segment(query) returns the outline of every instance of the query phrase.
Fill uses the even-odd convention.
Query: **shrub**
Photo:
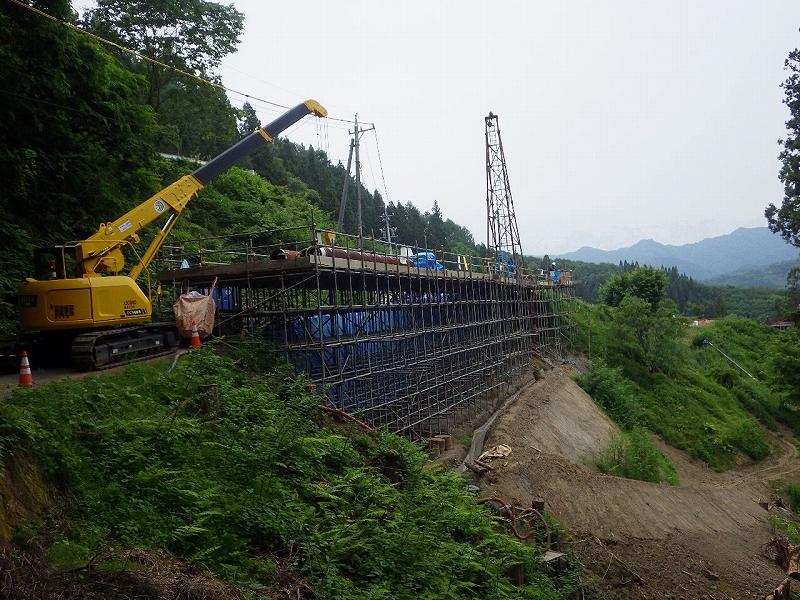
[[[53,556],[77,555],[76,548],[89,557],[119,544],[162,547],[203,567],[263,590],[278,584],[278,564],[287,565],[322,598],[534,598],[554,600],[572,595],[580,587],[577,577],[546,575],[541,569],[541,551],[514,539],[465,491],[462,477],[437,473],[426,466],[426,455],[407,439],[379,431],[365,432],[326,423],[304,381],[288,372],[285,364],[246,379],[229,359],[215,355],[210,343],[185,357],[168,373],[162,364],[131,367],[125,372],[15,392],[1,408],[0,442],[7,456],[21,446],[32,446],[48,472],[67,486],[74,501],[69,521],[75,526],[53,546]],[[523,564],[527,584],[515,588],[505,574],[509,563]],[[261,361],[236,355],[241,364],[253,366]]]
[[[629,430],[634,428],[641,422],[642,408],[638,402],[636,388],[623,376],[621,368],[610,368],[603,361],[598,359],[589,373],[578,378],[578,383],[608,414],[622,429]]]
[[[788,495],[790,507],[792,511],[796,513],[796,512],[800,511],[800,486],[794,483],[790,483],[780,491]]]
[[[638,428],[614,437],[602,456],[597,462],[597,466],[600,471],[607,474],[654,483],[664,480],[673,485],[677,485],[679,480],[676,470],[667,457],[655,447],[654,443],[643,429]]]

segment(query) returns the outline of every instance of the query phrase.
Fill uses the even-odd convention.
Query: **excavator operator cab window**
[[[53,247],[39,248],[34,250],[34,256],[35,278],[38,280],[61,279],[68,277],[72,271],[76,262],[74,256],[74,246],[57,246]]]

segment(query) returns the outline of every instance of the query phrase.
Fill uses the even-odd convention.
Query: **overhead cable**
[[[81,34],[86,35],[104,44],[108,45],[142,60],[179,74],[228,92],[236,94],[283,109],[288,109],[289,107],[236,90],[186,71],[177,68],[161,62],[109,40],[81,28],[72,23],[51,15],[39,9],[29,5],[19,0],[9,0],[12,2],[51,20],[59,23]],[[338,119],[331,116],[327,119],[344,122],[349,122],[342,119]]]

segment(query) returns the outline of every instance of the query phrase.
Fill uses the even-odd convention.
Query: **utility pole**
[[[349,177],[354,150],[355,140],[351,139],[347,165],[346,176],[345,174],[344,182],[337,227],[337,233],[341,233],[343,229],[347,193],[350,176]]]
[[[360,141],[360,136],[367,131],[374,130],[374,125],[367,129],[360,128],[356,113],[354,121],[354,131],[347,132],[352,135],[348,159],[347,170],[345,177],[337,227],[337,232],[341,232],[343,227],[348,186],[353,155],[355,155],[355,172],[356,188],[357,208],[358,244],[360,250],[363,245],[363,226],[361,196],[361,187],[360,172],[361,172],[359,151]]]
[[[495,250],[495,258],[499,263],[502,256],[505,262],[507,256],[513,259],[514,269],[525,268],[519,232],[516,219],[499,128],[498,117],[491,112],[485,119],[487,181],[487,248]]]
[[[356,187],[357,207],[359,249],[363,248],[363,223],[362,216],[361,187],[360,173],[361,171],[359,150],[360,144],[360,138],[363,133],[374,129],[374,125],[368,129],[359,128],[359,126],[356,113],[354,121],[354,131],[350,133],[354,136],[355,158],[356,163],[355,168]]]
[[[396,228],[390,226],[390,218],[394,216],[387,212],[386,206],[384,206],[384,212],[380,217],[383,222],[384,220],[384,226],[381,230],[385,237],[384,238],[387,242],[389,247],[389,251],[392,252],[392,236],[396,234]]]

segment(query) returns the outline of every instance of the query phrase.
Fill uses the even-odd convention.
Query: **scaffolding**
[[[176,242],[162,248],[159,281],[176,295],[191,289],[214,294],[217,307],[216,334],[232,340],[245,336],[256,337],[276,347],[296,370],[305,374],[331,406],[354,415],[371,426],[419,438],[447,432],[495,407],[522,375],[531,373],[531,357],[544,355],[559,358],[573,337],[574,283],[569,272],[524,271],[496,261],[421,248],[402,248],[399,254],[373,239],[371,250],[364,250],[364,239],[312,228],[308,229],[257,232],[238,236]]]

